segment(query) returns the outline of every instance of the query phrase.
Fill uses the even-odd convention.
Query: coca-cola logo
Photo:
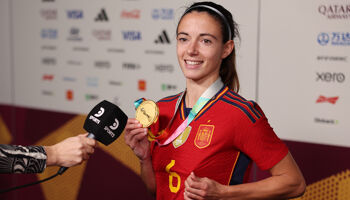
[[[137,9],[133,9],[135,10],[124,10],[121,12],[121,16],[119,16],[123,19],[139,19],[140,17],[141,10]]]

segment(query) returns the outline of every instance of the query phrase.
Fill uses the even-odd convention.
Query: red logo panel
[[[141,91],[145,91],[146,89],[146,81],[144,80],[139,80],[138,83],[138,89]]]
[[[72,90],[67,90],[66,93],[66,99],[70,101],[72,101],[74,96],[74,95]]]

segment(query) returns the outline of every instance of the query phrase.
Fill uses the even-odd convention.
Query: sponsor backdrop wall
[[[142,97],[154,100],[180,92],[185,88],[184,79],[177,63],[175,30],[178,20],[185,9],[192,1],[137,0],[69,1],[47,0],[0,0],[0,7],[0,115],[0,143],[34,145],[53,144],[67,137],[83,133],[82,127],[85,115],[95,104],[105,99],[119,105],[130,117],[134,117],[133,101]],[[259,103],[268,117],[277,134],[286,142],[304,174],[309,188],[302,199],[350,199],[350,133],[350,122],[347,116],[350,112],[349,74],[350,38],[350,1],[342,0],[333,1],[325,0],[320,1],[284,0],[224,1],[216,1],[231,11],[240,26],[241,39],[236,41],[238,66],[241,88],[240,94]],[[121,137],[109,147],[101,146],[87,163],[70,169],[62,176],[43,184],[5,194],[5,199],[22,199],[31,194],[38,199],[85,199],[119,197],[123,199],[151,199],[138,176],[139,168],[138,162]],[[40,175],[0,175],[0,187],[5,188],[45,178],[57,171],[53,166]],[[263,178],[267,175],[254,167],[251,180]]]

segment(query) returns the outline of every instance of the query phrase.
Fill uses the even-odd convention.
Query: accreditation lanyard
[[[200,96],[200,97],[195,104],[187,117],[167,139],[163,142],[160,141],[160,139],[168,136],[169,134],[170,127],[172,124],[177,112],[179,109],[180,104],[184,96],[185,92],[186,91],[182,92],[181,96],[179,97],[175,106],[175,110],[172,118],[169,123],[167,127],[159,137],[154,138],[157,143],[161,146],[164,146],[170,143],[178,137],[194,119],[197,115],[202,109],[219,91],[223,86],[224,85],[220,77]]]

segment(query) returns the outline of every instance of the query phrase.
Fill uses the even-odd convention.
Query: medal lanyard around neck
[[[166,145],[170,143],[182,133],[186,128],[194,119],[201,110],[217,93],[223,86],[224,85],[220,77],[209,87],[206,90],[200,97],[195,104],[187,117],[179,126],[170,136],[170,137],[165,140],[164,143],[160,143],[157,141],[160,146],[162,146]],[[178,110],[180,104],[182,100],[185,93],[186,92],[183,92],[177,101],[175,108],[174,114],[170,122],[169,123],[168,128],[172,123]]]

